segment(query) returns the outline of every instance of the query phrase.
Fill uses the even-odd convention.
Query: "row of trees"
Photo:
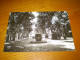
[[[38,18],[37,20],[38,24],[37,27],[38,27],[42,30],[43,34],[49,35],[48,34],[48,32],[51,31],[52,37],[54,39],[60,39],[61,35],[62,36],[65,38],[70,35],[69,32],[70,31],[71,31],[70,23],[69,20],[68,15],[66,11],[58,11],[56,12],[37,12],[40,14],[36,17]],[[35,17],[32,13],[33,12],[13,12],[11,13],[10,14],[9,20],[8,24],[6,41],[12,40],[15,41],[16,35],[17,33],[17,39],[19,39],[23,37],[25,35],[27,38],[29,34],[33,29],[30,27],[32,26],[31,19],[32,21]],[[46,31],[47,28],[49,31]]]
[[[18,35],[18,39],[20,39],[21,31],[23,34],[21,35],[25,35],[25,33],[27,37],[30,31],[31,32],[32,31],[31,26],[32,25],[30,21],[31,20],[35,17],[34,16],[31,12],[12,12],[11,14],[10,12],[9,22],[8,23],[7,34],[6,41],[13,40],[15,41],[16,33]]]
[[[63,36],[65,40],[66,38],[66,37],[70,35],[69,32],[70,31],[71,31],[70,23],[69,20],[68,15],[66,11],[59,11],[55,12],[39,12],[38,20],[39,24],[38,26],[42,29],[43,33],[46,33],[47,36],[49,34],[47,32],[49,31],[46,31],[46,29],[50,29],[48,30],[51,31],[52,35],[52,38],[55,39],[60,39],[62,35]],[[72,34],[71,35],[72,37]]]

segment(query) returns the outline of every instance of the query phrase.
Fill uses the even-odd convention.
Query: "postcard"
[[[9,19],[7,29],[5,41],[4,46],[4,52],[43,52],[58,51],[75,51],[75,49],[73,37],[71,28],[70,23],[70,22],[67,11],[48,11],[46,12],[11,12],[9,16]]]

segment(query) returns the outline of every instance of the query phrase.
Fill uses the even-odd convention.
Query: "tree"
[[[38,21],[40,29],[41,28],[44,34],[45,28],[51,28],[52,23],[51,22],[52,16],[55,14],[52,12],[39,12]]]
[[[19,34],[20,36],[20,33],[24,33],[24,32],[27,34],[31,32],[31,25],[32,25],[30,21],[31,20],[34,18],[33,14],[30,12],[12,12],[10,15],[8,24],[7,35],[8,36],[7,39],[8,41],[10,37],[10,41],[11,40],[15,41],[16,33],[18,33],[18,40],[20,38]],[[26,33],[26,32],[27,32],[28,33]]]

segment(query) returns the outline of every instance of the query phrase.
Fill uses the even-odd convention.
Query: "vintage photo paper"
[[[6,37],[4,45],[4,52],[42,52],[57,51],[74,51],[75,49],[73,38],[72,32],[69,19],[67,11],[54,11],[50,12],[11,12],[9,16],[9,19],[7,28]]]

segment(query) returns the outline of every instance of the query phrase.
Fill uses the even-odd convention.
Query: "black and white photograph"
[[[9,19],[7,28],[5,40],[4,47],[4,52],[49,52],[54,51],[52,52],[57,51],[75,51],[74,40],[73,41],[73,36],[70,23],[69,17],[67,11],[47,11],[45,12],[11,12],[9,15]]]

